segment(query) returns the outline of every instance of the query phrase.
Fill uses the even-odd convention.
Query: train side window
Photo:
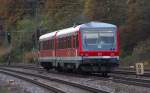
[[[68,36],[68,48],[70,48],[70,36]]]
[[[61,38],[59,38],[59,49],[61,49],[61,44],[62,46],[61,42]]]
[[[65,49],[67,45],[66,38],[67,37],[64,37],[64,47]]]
[[[50,51],[51,47],[51,40],[49,40],[49,46],[48,48]]]
[[[70,36],[70,48],[72,48],[72,36]]]
[[[68,47],[68,43],[67,36],[65,40],[66,40],[66,49]]]
[[[57,38],[55,44],[56,42],[55,47],[57,50],[58,48],[58,40]]]
[[[59,39],[57,39],[57,49],[59,49]]]
[[[66,44],[65,48],[69,47],[68,46],[68,40],[66,36],[65,38],[65,44]]]
[[[61,49],[63,49],[63,38],[61,38]]]
[[[57,45],[57,49],[59,49],[59,39],[58,37]]]
[[[61,49],[63,49],[63,38],[61,38]]]
[[[67,41],[68,45],[67,48],[69,48],[70,41],[69,40],[69,36],[67,37]]]
[[[45,41],[45,50],[49,49],[48,48],[48,41]]]
[[[52,40],[50,40],[49,43],[49,48],[51,51],[52,47]]]
[[[60,39],[60,48],[62,49],[63,44],[62,39],[61,37]]]
[[[58,40],[58,49],[61,49],[62,47],[62,39],[60,37]]]
[[[54,49],[54,39],[52,39],[52,49]]]
[[[76,43],[75,45],[76,41],[76,38],[74,34],[73,37],[73,48],[75,48]]]
[[[64,43],[65,45],[64,41],[64,38],[62,38],[62,49],[64,49]]]
[[[72,39],[70,35],[69,38],[69,48],[73,47],[71,46],[72,44]]]
[[[53,46],[53,42],[52,41],[54,40],[51,40],[51,44],[50,45],[52,50]]]
[[[78,34],[76,34],[75,37],[75,48],[78,48]]]
[[[49,48],[49,40],[47,41],[43,41],[43,50],[48,50]]]
[[[46,50],[47,49],[48,51],[50,43],[48,39],[47,44]]]
[[[51,39],[50,44],[50,49],[53,49],[53,39]]]

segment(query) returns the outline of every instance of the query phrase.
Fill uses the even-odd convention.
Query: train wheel
[[[83,74],[88,75],[86,74],[91,74],[91,70],[88,69],[88,66],[86,66],[82,65],[84,66],[79,66],[78,71],[79,74]]]
[[[108,73],[106,72],[102,72],[102,76],[105,77],[109,76],[108,75]]]
[[[51,69],[48,67],[44,67],[45,70],[48,71]]]
[[[59,63],[58,62],[58,67],[57,65],[56,70],[59,72],[63,72],[64,71],[62,67],[61,67]]]

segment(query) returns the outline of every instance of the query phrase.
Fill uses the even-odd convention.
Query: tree
[[[51,28],[49,28],[53,30],[65,28],[65,27],[72,26],[74,24],[73,20],[74,22],[76,18],[82,14],[83,7],[82,6],[82,2],[79,0],[47,0],[45,9],[45,13],[49,16],[49,21],[50,19],[49,23],[51,24]]]
[[[101,21],[113,23],[119,25],[125,23],[124,18],[125,20],[126,10],[126,1],[124,0],[86,0],[85,3],[85,10],[84,12],[85,16],[86,16],[91,20]]]
[[[149,36],[150,33],[149,28],[150,30],[150,25],[149,20],[150,22],[150,16],[149,18],[150,14],[149,10],[150,8],[150,4],[149,0],[129,0],[128,3],[128,9],[127,22],[126,31],[125,31],[121,34],[127,34],[122,38],[124,38],[122,42],[124,42],[124,46],[123,47],[125,50],[126,51],[131,54],[133,50],[133,49],[138,43],[138,42],[146,40]],[[125,43],[124,41],[129,41]]]

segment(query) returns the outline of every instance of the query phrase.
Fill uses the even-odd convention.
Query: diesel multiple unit
[[[112,24],[99,22],[91,22],[68,28],[56,31],[40,36],[39,41],[40,45],[39,52],[39,61],[42,66],[47,70],[54,68],[58,70],[59,71],[70,71],[91,72],[100,72],[104,74],[106,74],[111,71],[116,67],[118,66],[119,62],[119,39],[117,26]]]

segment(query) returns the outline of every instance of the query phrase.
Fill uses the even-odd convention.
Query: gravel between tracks
[[[49,91],[38,86],[31,83],[29,83],[25,81],[11,76],[3,74],[0,73],[0,81],[7,82],[5,83],[13,88],[15,88],[15,90],[11,90],[10,89],[11,93],[53,93]],[[13,80],[13,83],[8,83],[11,82],[12,82]],[[4,85],[6,84],[4,83],[3,83]]]
[[[8,81],[4,81],[4,80],[0,78],[0,93],[32,93],[22,88],[16,84],[13,84]]]
[[[137,86],[129,85],[118,83],[116,83],[110,80],[105,79],[107,80],[105,80],[101,78],[89,77],[76,77],[63,75],[57,74],[49,73],[42,71],[38,72],[40,71],[31,70],[27,69],[16,68],[12,68],[19,71],[21,71],[30,72],[38,74],[45,75],[50,77],[64,80],[77,83],[89,86],[90,87],[91,87],[104,90],[110,91],[112,93],[150,93],[150,88],[141,87]]]

